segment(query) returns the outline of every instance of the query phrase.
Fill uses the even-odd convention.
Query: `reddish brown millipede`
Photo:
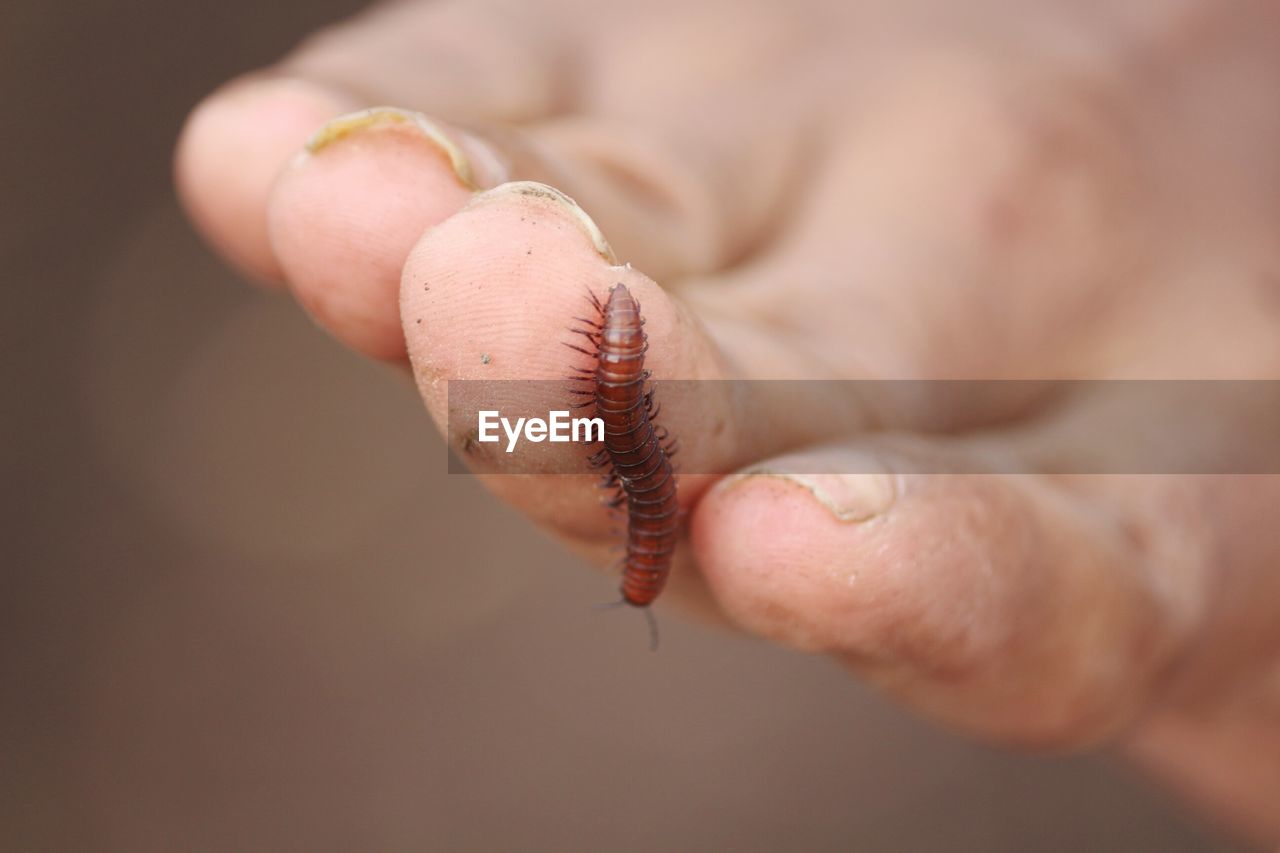
[[[682,520],[677,498],[677,483],[671,460],[677,449],[675,440],[654,423],[658,411],[651,388],[645,388],[650,372],[643,367],[648,343],[639,306],[624,284],[614,284],[604,304],[593,294],[589,294],[597,319],[577,318],[585,327],[570,330],[591,342],[594,348],[566,345],[595,359],[594,367],[575,367],[572,379],[589,385],[571,392],[584,398],[576,407],[594,406],[596,414],[604,423],[603,447],[587,460],[593,468],[607,469],[602,486],[617,490],[608,505],[619,509],[625,504],[627,515],[627,541],[619,603],[647,609],[661,593],[669,574]]]

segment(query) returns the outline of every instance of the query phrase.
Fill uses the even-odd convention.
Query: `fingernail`
[[[581,228],[599,254],[612,265],[617,265],[618,261],[611,247],[594,221],[574,200],[562,192],[548,185],[531,181],[518,181],[505,183],[475,195],[467,207],[476,206],[497,200],[519,197],[525,197],[552,204],[560,211],[569,215]]]
[[[815,500],[842,522],[860,522],[869,520],[886,512],[896,499],[898,491],[896,478],[892,474],[882,473],[835,474],[785,472],[763,467],[746,471],[734,477],[735,481],[746,482],[759,477],[773,478],[798,485],[810,493]]]
[[[470,162],[461,149],[436,123],[421,113],[393,107],[382,106],[365,109],[343,115],[329,121],[306,142],[303,158],[315,155],[338,142],[374,130],[401,128],[416,132],[435,146],[446,158],[459,181],[468,189],[477,189],[475,174]]]

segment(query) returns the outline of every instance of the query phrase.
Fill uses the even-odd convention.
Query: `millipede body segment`
[[[578,317],[587,327],[573,330],[590,340],[595,348],[573,347],[596,358],[594,369],[577,367],[574,379],[590,383],[590,387],[574,391],[584,398],[578,407],[592,406],[604,425],[603,448],[589,459],[590,465],[607,471],[603,485],[616,491],[609,505],[627,509],[627,543],[621,590],[623,603],[645,608],[657,598],[666,583],[682,520],[677,498],[677,483],[671,459],[677,448],[664,429],[654,424],[658,411],[651,389],[646,387],[650,372],[643,367],[648,345],[639,306],[623,283],[613,286],[604,305],[592,294],[591,298],[598,315],[597,322]]]

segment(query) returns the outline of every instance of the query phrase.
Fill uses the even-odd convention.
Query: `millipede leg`
[[[598,347],[600,343],[600,339],[598,333],[592,332],[587,330],[574,328],[570,328],[566,330],[573,334],[578,334],[585,337]]]
[[[659,644],[659,634],[657,621],[650,606],[646,606],[642,608],[645,614],[648,623],[650,634],[650,651],[657,651]]]

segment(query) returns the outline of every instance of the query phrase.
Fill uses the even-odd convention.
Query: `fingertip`
[[[267,229],[267,199],[280,171],[318,126],[350,106],[344,95],[301,79],[252,77],[231,82],[206,98],[190,114],[180,134],[175,150],[174,174],[178,195],[203,236],[232,264],[256,281],[276,283],[283,281],[283,273],[270,246]]]
[[[721,378],[714,347],[680,304],[638,269],[618,264],[604,236],[578,204],[549,186],[514,181],[477,194],[462,210],[424,232],[408,256],[401,281],[400,310],[408,355],[421,396],[452,447],[480,473],[506,475],[532,464],[539,471],[591,474],[580,447],[540,444],[522,459],[476,446],[466,420],[451,424],[453,414],[480,394],[487,409],[521,408],[522,413],[541,416],[577,401],[564,382],[571,369],[593,365],[590,355],[563,346],[580,340],[571,333],[578,317],[592,317],[591,293],[601,300],[615,283],[624,283],[641,304],[650,346],[645,359],[661,409],[660,424],[680,440],[682,460],[690,460],[695,471],[716,470],[732,431],[724,428],[731,405],[720,382],[694,404],[688,382],[663,383],[671,379]],[[544,480],[501,489],[515,506],[565,532],[562,497],[570,490],[550,490]],[[706,486],[708,477],[680,477],[681,501],[687,507]],[[458,387],[454,380],[483,380],[493,384]],[[582,494],[596,502],[596,493],[584,489]]]
[[[576,316],[591,309],[588,292],[600,293],[619,276],[642,279],[635,271],[616,268],[610,249],[589,217],[570,199],[544,185],[516,181],[476,195],[465,208],[424,233],[407,256],[401,283],[401,311],[410,355],[421,380],[452,379],[562,379],[574,353],[557,345]]]
[[[892,503],[896,487],[891,479],[880,473],[840,475],[802,475],[788,472],[784,464],[777,472],[761,468],[726,478],[706,493],[691,518],[691,540],[709,589],[732,619],[745,629],[790,647],[813,652],[848,652],[856,648],[866,651],[872,623],[862,614],[884,602],[885,583],[875,570],[886,556],[877,535],[866,528],[880,524]]]
[[[618,266],[594,223],[571,199],[547,186],[517,181],[477,194],[466,207],[423,234],[404,264],[400,302],[406,345],[421,397],[452,448],[504,500],[557,533],[577,541],[599,541],[615,523],[601,505],[596,474],[587,463],[589,452],[579,443],[524,444],[513,455],[476,443],[469,405],[480,399],[475,408],[544,417],[577,402],[565,380],[572,367],[586,364],[588,356],[562,346],[577,339],[569,332],[578,317],[594,311],[589,294],[603,295],[616,280],[657,299],[658,286],[635,270]],[[550,471],[554,476],[511,476]]]
[[[628,265],[618,265],[608,244],[589,216],[568,197],[546,185],[514,181],[476,195],[463,210],[425,232],[409,254],[401,282],[401,316],[410,359],[425,400],[434,413],[444,410],[444,379],[562,380],[572,367],[588,366],[589,357],[566,348],[576,318],[592,313],[591,293],[601,300],[615,283],[625,283],[642,306],[649,346],[644,365],[656,380],[721,378],[716,349],[682,305],[642,272]],[[686,383],[669,383],[658,391],[664,425],[680,437],[687,458],[693,455],[702,471],[719,468],[707,460],[721,451],[728,438],[706,438],[712,424],[725,422],[730,405],[720,382],[694,407]],[[565,399],[538,401],[562,406]]]
[[[318,130],[277,181],[268,203],[268,230],[273,251],[299,302],[319,323],[347,345],[374,358],[399,362],[406,357],[399,307],[399,288],[405,260],[424,230],[444,220],[466,204],[474,191],[474,172],[466,155],[438,126],[418,114],[391,108],[377,108],[337,117]]]
[[[885,503],[868,465],[833,448],[808,451],[799,459],[780,459],[720,483],[703,498],[692,518],[692,542],[710,590],[731,618],[746,629],[800,650],[828,652],[927,715],[976,734],[1022,745],[1060,749],[1096,744],[1128,723],[1182,639],[1147,582],[1141,560],[1096,509],[1040,480],[1025,475],[912,473],[893,477],[893,498]],[[884,455],[889,471],[920,471],[925,456]]]

